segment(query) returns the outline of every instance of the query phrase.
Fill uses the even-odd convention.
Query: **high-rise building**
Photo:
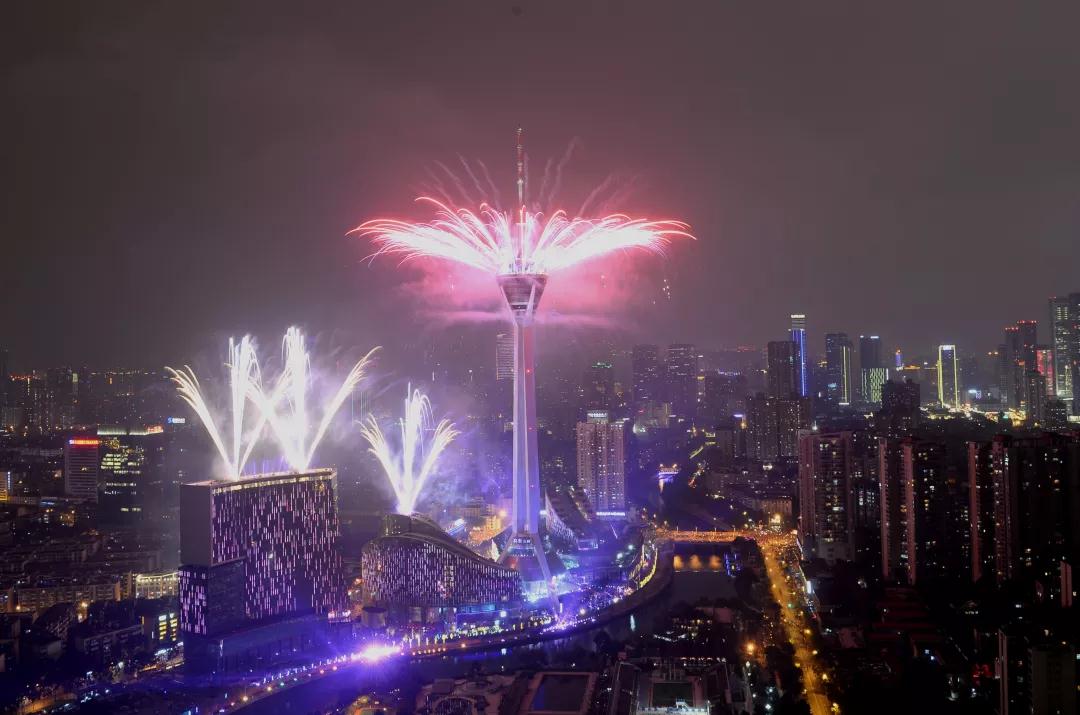
[[[514,375],[514,341],[513,334],[509,332],[501,332],[496,335],[495,358],[495,377],[497,381],[509,381],[513,379]]]
[[[798,393],[796,367],[796,344],[791,341],[772,341],[767,344],[767,355],[766,384],[768,396],[778,398],[789,398]]]
[[[880,489],[877,471],[877,439],[872,432],[863,430],[853,430],[852,435],[852,465],[850,481],[853,508],[852,517],[854,553],[853,560],[876,568],[880,557]]]
[[[903,381],[888,380],[882,387],[881,395],[881,409],[878,413],[881,428],[890,435],[899,436],[908,434],[919,424],[921,400],[921,390],[920,385],[908,378]]]
[[[971,581],[976,582],[986,575],[993,577],[995,570],[994,535],[994,517],[995,513],[993,468],[996,460],[992,454],[992,443],[973,442],[967,442],[968,505],[971,570]]]
[[[736,412],[743,412],[745,408],[745,397],[747,393],[747,381],[743,375],[736,373],[711,372],[699,375],[699,398],[698,415],[707,426],[714,426],[723,420],[728,419]]]
[[[1018,359],[1023,362],[1028,369],[1035,369],[1038,346],[1037,331],[1037,320],[1019,320],[1016,324],[1018,331]]]
[[[326,615],[345,606],[345,591],[338,541],[339,530],[335,469],[317,469],[299,473],[274,473],[227,481],[205,481],[181,486],[181,561],[179,591],[185,660],[215,668],[230,649],[225,642],[233,632],[306,614]]]
[[[667,349],[665,364],[667,401],[670,402],[673,414],[684,419],[692,418],[696,412],[698,363],[698,354],[694,345],[686,344],[671,344]]]
[[[946,459],[945,446],[935,442],[905,438],[898,445],[888,444],[889,440],[882,438],[878,453],[884,456],[879,467],[883,496],[888,495],[890,504],[882,500],[883,570],[886,576],[895,575],[899,569],[908,584],[914,585],[920,580],[945,577],[948,573],[949,508],[946,478]],[[898,551],[900,559],[895,564],[892,559]],[[890,503],[898,497],[899,504]]]
[[[1056,381],[1054,369],[1054,364],[1053,351],[1051,347],[1046,345],[1040,345],[1036,352],[1036,370],[1042,375],[1046,382],[1047,386],[1045,396],[1051,398],[1056,396]]]
[[[882,394],[884,386],[889,380],[889,372],[887,368],[879,367],[867,368],[863,367],[861,371],[862,383],[862,393],[864,402],[871,405],[880,405],[882,402]]]
[[[958,407],[962,404],[959,362],[955,345],[939,345],[937,370],[938,374],[938,402],[944,407]]]
[[[1024,374],[1023,394],[1024,398],[1024,407],[1028,421],[1040,425],[1046,424],[1046,408],[1048,399],[1046,395],[1048,382],[1045,376],[1037,370],[1027,370]]]
[[[1049,298],[1050,318],[1050,339],[1053,356],[1054,387],[1057,397],[1071,404],[1073,399],[1074,366],[1077,359],[1077,345],[1080,340],[1075,327],[1080,317],[1080,292],[1065,296]]]
[[[45,381],[45,409],[44,428],[48,430],[66,430],[73,426],[75,419],[75,414],[78,397],[78,373],[67,367],[47,369]]]
[[[859,340],[859,361],[860,369],[876,368],[885,367],[882,355],[882,345],[880,336],[874,335],[860,335]]]
[[[1027,400],[1026,387],[1026,373],[1030,370],[1037,370],[1037,320],[1019,320],[1015,325],[1006,327],[1004,333],[1004,341],[999,349],[999,387],[1003,404],[1012,409],[1025,409]]]
[[[830,561],[851,559],[853,552],[853,491],[851,487],[852,464],[854,456],[851,432],[821,433],[803,431],[798,435],[799,455],[799,490],[800,516],[799,535],[805,549],[820,558]]]
[[[808,352],[806,322],[806,314],[792,314],[790,317],[791,321],[790,336],[791,341],[794,345],[795,372],[794,377],[796,392],[804,398],[810,395],[810,377],[808,361]]]
[[[759,393],[747,399],[747,454],[750,458],[765,461],[774,461],[778,459],[795,458],[798,454],[798,432],[810,428],[811,422],[809,398],[794,396],[786,398],[772,397]]]
[[[611,421],[607,411],[589,412],[587,421],[577,423],[577,484],[588,498],[597,515],[601,517],[624,517],[626,508],[626,476],[625,427],[622,421]]]
[[[877,382],[882,370],[887,368],[883,361],[882,344],[880,336],[874,335],[859,335],[859,352],[858,357],[859,367],[858,380],[857,384],[861,401],[873,404],[880,401],[880,396],[877,401],[872,399],[867,390]],[[872,378],[868,374],[869,370],[877,370]]]
[[[650,402],[662,402],[662,371],[658,345],[635,345],[632,350],[631,363],[633,386],[633,399],[636,404],[641,405]]]
[[[1029,655],[1031,678],[1031,708],[1029,712],[1033,715],[1051,715],[1077,712],[1076,662],[1077,658],[1075,651],[1071,646],[1059,643],[1034,645],[1030,648]]]
[[[852,356],[853,349],[851,341],[846,333],[828,333],[825,337],[826,367],[827,383],[825,392],[829,399],[840,405],[849,405],[852,401]]]
[[[99,497],[98,489],[99,477],[99,452],[101,440],[95,436],[76,436],[68,439],[64,446],[64,487],[66,495],[97,503]]]
[[[1025,437],[997,436],[985,447],[969,447],[969,459],[974,452],[979,461],[973,466],[969,464],[969,475],[973,468],[980,487],[989,478],[993,494],[993,544],[994,570],[998,582],[1028,574],[1052,582],[1056,580],[1059,563],[1069,551],[1080,545],[1080,506],[1067,496],[1080,485],[1080,441],[1070,436],[1046,431]]]
[[[998,386],[1001,404],[1006,407],[1018,408],[1020,403],[1019,396],[1019,385],[1020,381],[1016,365],[1018,358],[1020,337],[1018,328],[1014,326],[1007,326],[1004,330],[1004,339],[998,350]]]
[[[582,404],[585,410],[612,410],[616,405],[614,371],[611,362],[596,362],[589,366],[584,376],[582,387]]]
[[[6,348],[0,347],[0,427],[7,423],[3,415],[5,409],[9,407],[9,400],[8,396],[10,376],[10,353]]]
[[[100,486],[99,517],[104,524],[131,528],[146,525],[163,512],[164,478],[167,438],[163,431],[119,430],[128,434],[101,435],[99,480]]]

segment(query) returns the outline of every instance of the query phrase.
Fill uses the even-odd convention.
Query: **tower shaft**
[[[540,513],[543,501],[543,494],[540,483],[536,413],[534,317],[547,280],[545,275],[516,273],[499,276],[498,281],[514,320],[514,357],[512,511],[511,537],[500,561],[517,569],[521,575],[526,591],[538,597],[550,593],[552,574],[540,535]]]
[[[531,315],[515,315],[514,326],[513,455],[513,488],[512,533],[523,533],[535,534],[539,532],[539,517],[542,500],[539,475],[535,394],[535,359],[534,328]]]

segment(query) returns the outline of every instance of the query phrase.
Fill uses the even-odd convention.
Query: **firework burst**
[[[258,379],[249,380],[249,395],[269,423],[286,461],[297,471],[307,470],[334,417],[348,397],[366,376],[373,355],[379,348],[374,348],[353,366],[329,401],[323,407],[321,420],[315,424],[309,414],[308,400],[311,383],[310,357],[302,330],[292,326],[283,337],[283,368],[273,392],[266,393]]]
[[[485,204],[477,211],[453,207],[431,197],[419,197],[418,201],[435,207],[435,218],[428,222],[415,223],[393,219],[378,219],[366,222],[354,229],[353,233],[371,237],[377,246],[376,254],[400,254],[407,260],[423,257],[443,259],[461,264],[495,275],[522,274],[550,274],[614,252],[636,250],[662,254],[673,238],[692,238],[687,224],[671,220],[634,219],[622,214],[614,214],[599,218],[571,218],[562,209],[546,214],[521,208],[515,216]]]
[[[188,365],[180,369],[166,368],[180,395],[199,418],[219,453],[230,479],[241,477],[254,448],[269,424],[285,459],[293,470],[302,471],[308,469],[318,447],[343,403],[366,375],[375,348],[354,365],[330,400],[323,405],[321,419],[316,423],[310,418],[308,406],[311,381],[310,358],[303,333],[295,326],[287,331],[283,340],[283,367],[272,390],[265,390],[253,338],[249,336],[229,341],[228,377],[230,406],[228,430],[231,439],[227,440],[208,402],[194,370]],[[250,401],[255,409],[247,409]]]
[[[249,391],[252,385],[260,385],[261,378],[254,341],[250,336],[243,336],[238,343],[230,337],[228,350],[229,356],[227,364],[230,399],[230,426],[231,438],[228,445],[206,400],[196,374],[189,365],[180,369],[166,368],[182,399],[189,405],[199,418],[218,451],[230,477],[234,479],[240,476],[266,422],[265,414],[259,414],[254,429],[249,428],[245,434],[245,415]]]
[[[400,444],[397,452],[385,436],[377,420],[372,415],[360,428],[361,434],[369,445],[369,451],[379,462],[394,491],[397,503],[397,512],[404,514],[413,513],[422,491],[443,451],[459,434],[450,421],[444,418],[435,423],[429,399],[419,390],[413,390],[409,385],[404,403],[404,414],[398,421]],[[429,431],[431,438],[424,438]]]

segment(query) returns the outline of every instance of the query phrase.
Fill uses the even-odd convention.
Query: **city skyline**
[[[6,236],[0,343],[0,710],[45,715],[308,712],[323,715],[874,715],[1058,715],[1077,712],[1080,677],[1080,363],[1080,142],[1080,46],[1074,39],[1080,8],[1020,8],[1000,0],[958,5],[763,7],[711,3],[486,1],[425,6],[377,2],[301,8],[277,1],[210,6],[125,1],[75,8],[30,2],[12,8],[0,56],[0,129],[11,139],[0,165],[0,235]]]

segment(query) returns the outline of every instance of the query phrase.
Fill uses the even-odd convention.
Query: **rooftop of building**
[[[336,470],[332,468],[315,468],[302,471],[291,471],[273,472],[243,476],[237,479],[212,479],[181,485],[185,487],[203,487],[238,489],[249,488],[275,482],[287,483],[291,481],[305,481],[313,479],[323,479],[336,475]]]

